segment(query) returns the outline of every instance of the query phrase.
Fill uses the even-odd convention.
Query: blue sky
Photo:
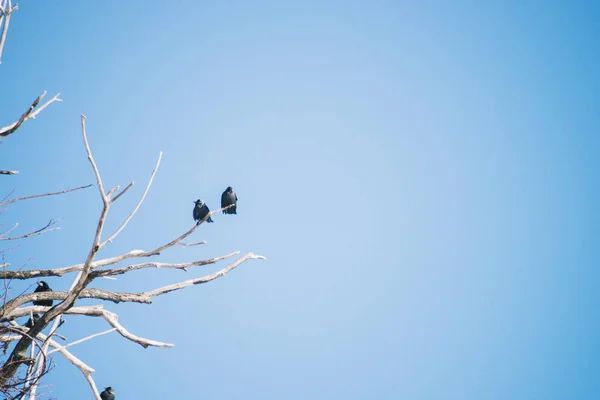
[[[12,19],[1,68],[0,126],[13,122],[43,89],[64,98],[0,144],[1,169],[19,169],[20,175],[2,178],[2,191],[26,195],[94,182],[81,140],[79,114],[87,114],[88,136],[107,188],[136,180],[136,187],[118,202],[110,213],[106,233],[116,228],[136,203],[162,149],[165,156],[147,200],[127,229],[99,255],[104,257],[164,243],[192,226],[192,201],[201,197],[214,210],[225,187],[232,185],[239,196],[238,216],[218,216],[194,233],[193,239],[209,241],[204,247],[171,249],[156,259],[169,262],[205,259],[238,250],[264,254],[269,261],[250,261],[222,279],[157,298],[152,306],[105,304],[132,333],[177,344],[174,349],[144,349],[113,334],[73,347],[73,352],[96,369],[96,384],[116,387],[118,399],[206,398],[216,399],[595,399],[600,391],[599,258],[600,222],[598,180],[600,141],[600,60],[598,8],[589,2],[471,2],[245,1],[213,2],[182,0],[169,3],[132,1],[110,6],[103,2],[21,2]],[[16,268],[32,257],[26,268],[61,267],[84,261],[102,205],[95,187],[84,192],[16,204],[6,210],[0,221],[8,226],[18,221],[23,232],[41,227],[51,218],[62,218],[59,231],[29,240],[5,256]],[[141,291],[210,273],[227,264],[177,271],[142,271],[114,281],[96,281],[93,286],[116,290]],[[89,398],[87,384],[77,369],[57,356],[49,390],[62,400]],[[72,341],[105,328],[103,323],[70,316],[61,331]],[[55,290],[68,288],[73,277],[47,279]],[[14,294],[28,287],[15,282]]]

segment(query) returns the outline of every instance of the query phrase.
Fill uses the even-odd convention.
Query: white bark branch
[[[164,294],[171,291],[183,289],[188,286],[206,283],[223,276],[244,262],[250,259],[266,259],[266,257],[251,253],[247,253],[230,265],[213,274],[175,284],[162,287],[149,292],[137,293],[123,293],[113,292],[96,289],[85,289],[78,293],[78,298],[91,298],[110,301],[117,303],[122,302],[136,302],[150,304],[152,297]],[[9,321],[25,315],[29,312],[42,313],[49,311],[47,307],[38,306],[22,308],[17,307],[28,302],[39,300],[50,300],[65,299],[62,304],[72,295],[72,289],[68,292],[54,292],[32,293],[21,295],[7,303],[1,308],[0,321]],[[231,253],[231,254],[204,261],[206,263],[213,263],[221,259],[227,258],[237,253]],[[115,274],[128,272],[122,272],[117,267]],[[178,264],[168,264],[172,266]],[[181,268],[181,264],[177,267]],[[55,314],[52,318],[59,314]]]
[[[131,181],[128,186],[119,193],[113,198],[111,200],[112,204],[113,203],[120,197],[124,194],[133,186],[134,186],[134,181]]]
[[[36,359],[36,363],[37,367],[33,375],[33,382],[30,387],[29,400],[35,400],[37,388],[39,383],[39,380],[46,366],[48,352],[49,342],[52,337],[56,332],[60,325],[60,318],[56,318],[52,327],[46,339],[45,339]]]
[[[238,255],[241,252],[237,251],[225,255],[206,260],[202,260],[183,263],[173,263],[151,262],[110,269],[104,270],[100,270],[92,272],[92,277],[103,277],[123,274],[131,271],[148,268],[177,269],[187,271],[187,267],[213,264],[225,259]]]
[[[49,342],[51,346],[59,351],[63,357],[64,357],[76,367],[80,370],[88,382],[97,400],[101,400],[99,393],[97,389],[94,380],[90,375],[96,371],[67,350],[62,346],[50,338]],[[43,341],[47,339],[47,336],[42,333],[38,333],[37,338]],[[16,323],[12,322],[13,326],[18,326]],[[20,339],[19,335],[16,339]]]
[[[55,349],[48,352],[48,356],[62,349],[66,349],[67,348],[94,338],[97,337],[116,331],[116,327],[108,330],[94,334],[78,340],[65,345]]]
[[[158,158],[155,168],[152,173],[149,181],[139,201],[136,206],[119,228],[118,228],[116,232],[103,242],[100,245],[101,248],[105,246],[107,243],[111,243],[116,236],[121,232],[138,210],[143,202],[151,186],[156,173],[159,167],[162,158],[163,152],[161,151]]]
[[[18,9],[18,5],[16,3],[13,7],[9,0],[8,5],[5,2],[0,9],[0,26],[2,26],[2,30],[0,34],[0,65],[2,58],[2,54],[6,38],[9,25],[11,14]]]
[[[0,137],[6,137],[14,133],[23,123],[29,119],[35,119],[35,117],[49,105],[54,102],[62,102],[62,99],[59,98],[60,92],[52,98],[41,106],[38,107],[38,105],[46,94],[48,92],[44,91],[32,104],[29,108],[18,120],[11,124],[4,127],[0,128]]]
[[[17,224],[12,228],[8,231],[0,235],[0,241],[6,241],[17,240],[31,237],[36,236],[60,229],[60,227],[48,228],[53,225],[58,221],[50,220],[47,225],[35,231],[20,236],[6,237],[2,237],[6,234],[11,231],[19,225]]]
[[[118,321],[118,316],[114,313],[106,310],[100,305],[95,306],[87,306],[73,307],[65,311],[64,314],[73,315],[82,315],[96,317],[100,317],[104,319],[122,336],[146,348],[150,346],[159,347],[174,347],[174,344],[165,343],[139,337],[126,330]],[[13,314],[15,318],[20,316],[27,315],[27,312],[32,309],[37,310],[44,308],[37,306],[31,308],[15,310]]]
[[[213,274],[198,278],[189,280],[175,284],[166,286],[144,293],[142,294],[150,297],[154,297],[173,291],[182,289],[189,286],[206,283],[223,276],[244,262],[250,259],[261,259],[266,260],[266,257],[251,253],[247,253],[227,267]]]
[[[202,245],[208,243],[205,241],[199,241],[201,242],[187,243],[181,242],[177,243],[177,245],[184,246],[193,246]]]
[[[1,207],[20,201],[31,199],[48,196],[58,195],[67,193],[91,187],[94,184],[90,184],[78,187],[61,191],[45,193],[21,197],[13,199],[0,203],[0,207]]]

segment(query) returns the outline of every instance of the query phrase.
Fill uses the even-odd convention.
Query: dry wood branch
[[[68,273],[80,271],[84,264],[78,264],[73,266],[54,269],[48,269],[21,271],[0,271],[0,279],[13,279],[20,280],[35,279],[45,277],[50,277],[55,276],[59,277]],[[136,257],[137,254],[144,254],[146,253],[138,249],[137,251],[128,252],[123,255],[96,261],[92,263],[92,269],[114,264],[128,258]],[[211,264],[222,259],[229,257],[229,255],[206,260],[189,262],[190,264],[186,266]],[[183,264],[155,263],[145,263],[149,267],[154,267],[154,264],[161,265],[161,268],[182,268]],[[99,274],[98,276],[105,276],[105,274]],[[140,269],[139,266],[134,269]],[[129,268],[129,266],[121,268]],[[113,274],[117,275],[120,273],[115,273]]]
[[[113,198],[112,198],[111,202],[113,203],[120,197],[124,194],[134,185],[134,181],[133,180],[130,184]]]
[[[61,191],[53,192],[46,193],[33,195],[17,198],[0,203],[0,207],[6,206],[13,203],[20,201],[37,198],[41,197],[58,195],[67,193],[91,187],[94,184],[90,184],[78,187]]]
[[[98,277],[114,276],[126,273],[130,271],[148,268],[181,269],[185,270],[187,267],[213,264],[239,254],[239,252],[232,252],[232,253],[210,259],[177,264],[169,263],[152,262],[105,270],[90,272],[90,281]],[[42,300],[65,300],[69,292],[59,291],[30,293],[23,294],[9,301],[2,307],[0,307],[0,321],[7,321],[27,314],[13,314],[13,311],[22,305],[30,302]],[[100,300],[111,301],[116,303],[126,302],[151,303],[151,299],[143,294],[129,293],[121,293],[92,288],[88,288],[81,291],[79,298],[92,298]],[[50,308],[38,306],[40,308],[31,309],[32,312],[39,313],[47,311]],[[6,274],[10,271],[2,271],[0,275]],[[29,272],[27,271],[15,271],[18,272]]]
[[[50,345],[49,341],[56,333],[58,329],[62,323],[60,318],[56,318],[54,323],[46,339],[44,340],[40,350],[36,359],[37,368],[33,374],[33,380],[30,386],[29,390],[30,394],[29,396],[29,400],[35,400],[38,385],[43,372],[46,367],[46,363],[48,352],[48,348]]]
[[[182,246],[193,246],[202,245],[208,243],[205,241],[199,241],[201,242],[187,243],[181,242],[177,243],[177,245]]]
[[[104,319],[122,336],[146,348],[150,346],[157,347],[174,347],[174,344],[165,343],[139,337],[126,330],[118,321],[118,316],[114,313],[106,310],[100,305],[96,306],[91,306],[73,307],[65,311],[64,314],[73,315],[80,315],[96,317],[100,317]],[[14,313],[16,314],[20,314],[26,309],[21,309]],[[30,309],[34,310],[42,307],[37,306]]]
[[[179,283],[162,287],[145,293],[143,293],[149,297],[154,297],[173,291],[182,289],[188,286],[206,283],[223,276],[244,262],[250,259],[261,259],[266,260],[266,257],[254,254],[250,252],[240,258],[227,267],[213,274],[204,277],[193,279]]]
[[[55,318],[71,308],[88,282],[88,276],[91,269],[92,262],[99,249],[100,238],[110,204],[105,192],[99,172],[92,155],[87,138],[85,126],[85,116],[81,114],[82,135],[87,154],[95,174],[99,190],[103,203],[103,208],[97,226],[92,246],[87,257],[82,269],[75,279],[67,295],[66,299],[46,312],[30,330],[30,334],[35,337],[43,329]],[[21,365],[26,361],[20,354],[27,349],[30,344],[30,339],[22,337],[13,349],[10,358],[13,362],[4,364],[0,369],[0,387],[13,377]]]
[[[159,167],[162,158],[163,152],[161,151],[158,158],[155,168],[152,173],[149,181],[139,201],[134,209],[122,224],[113,235],[112,235],[101,244],[100,247],[104,247],[107,243],[111,243],[114,238],[121,232],[138,210],[145,198],[151,186],[156,173]]]
[[[71,266],[54,269],[47,269],[23,271],[4,271],[0,272],[0,278],[24,280],[27,279],[34,279],[42,277],[58,276],[62,276],[68,273],[81,271],[84,265],[83,263],[81,264],[76,264]],[[139,254],[143,254],[145,252],[141,250],[134,250],[119,256],[111,257],[93,262],[92,265],[92,269],[117,263],[125,259],[135,257]]]
[[[100,400],[100,398],[94,382],[90,375],[96,371],[90,367],[67,350],[61,345],[54,341],[55,340],[49,339],[50,346],[51,346],[59,351],[63,357],[64,357],[83,373],[83,374],[95,393],[97,398]],[[47,340],[47,336],[42,333],[37,334],[37,338],[43,341]],[[12,322],[13,326],[17,326],[17,323]],[[23,332],[26,328],[22,328]]]
[[[16,3],[13,7],[11,2],[9,0],[8,4],[4,3],[0,9],[0,26],[2,26],[2,30],[0,34],[0,65],[1,63],[3,49],[6,39],[8,29],[10,20],[11,14],[18,9],[18,5]]]
[[[193,233],[199,226],[208,220],[211,216],[221,212],[226,209],[231,207],[234,205],[230,205],[208,213],[206,217],[199,221],[189,230],[175,239],[168,243],[159,247],[154,250],[147,252],[140,253],[135,255],[135,257],[146,257],[160,254],[163,250],[167,249],[176,245]]]
[[[223,256],[221,256],[206,260],[202,260],[176,264],[172,263],[152,262],[145,263],[110,269],[93,271],[91,274],[92,279],[98,277],[102,277],[118,275],[132,271],[147,268],[177,269],[187,271],[186,267],[209,265],[234,256],[239,254],[239,250]]]
[[[47,225],[37,230],[24,235],[18,236],[9,237],[5,238],[0,236],[0,241],[7,241],[23,239],[43,234],[60,229],[60,227],[59,227],[48,229],[53,225],[58,221],[50,220]],[[7,233],[9,232],[5,232],[2,236]],[[14,229],[14,227],[10,229]]]
[[[114,187],[105,195],[109,198],[115,193],[113,192],[115,192],[121,187],[118,185]]]
[[[11,228],[6,231],[4,231],[1,235],[0,233],[0,238],[1,238],[7,235],[19,226],[18,222],[17,224],[16,222],[15,225]]]
[[[48,352],[48,356],[62,349],[65,349],[81,343],[106,334],[116,331],[116,327],[108,330],[94,334],[62,346],[59,348],[52,350]]]
[[[62,99],[59,98],[60,92],[51,99],[42,105],[38,107],[39,104],[47,92],[45,90],[32,104],[26,112],[15,122],[7,126],[0,128],[0,138],[9,136],[15,132],[26,120],[31,119],[35,119],[35,117],[49,105],[54,102],[62,102]]]
[[[149,291],[140,293],[134,293],[114,292],[97,289],[85,289],[81,291],[79,298],[91,298],[100,300],[111,301],[116,303],[123,302],[133,302],[149,304],[152,303],[152,297],[158,296],[173,291],[182,289],[189,286],[206,283],[223,276],[244,262],[250,259],[266,259],[266,257],[248,253],[231,264],[215,273],[198,278],[166,286]],[[49,307],[37,306],[19,308],[17,307],[30,302],[40,300],[61,300],[67,298],[69,292],[45,292],[41,293],[32,293],[24,294],[6,303],[4,307],[0,308],[0,322],[6,322],[32,313],[42,313],[47,311]],[[220,258],[223,259],[235,254],[231,254]]]

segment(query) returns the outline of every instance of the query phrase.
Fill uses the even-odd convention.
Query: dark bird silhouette
[[[38,314],[33,314],[33,322],[31,318],[23,325],[24,327],[31,328],[35,322],[41,318],[42,317]]]
[[[34,293],[53,291],[45,281],[39,281],[41,282],[37,282],[38,286],[35,290]],[[33,302],[34,305],[43,306],[49,306],[49,307],[53,305],[53,300],[38,300]]]
[[[115,400],[114,389],[111,387],[106,387],[104,391],[100,394],[101,399],[104,400]]]
[[[193,212],[193,216],[194,220],[200,221],[208,215],[210,211],[208,207],[205,202],[199,199],[194,202],[195,206]],[[209,217],[206,222],[210,223],[215,222],[210,218],[212,217]]]
[[[225,210],[223,210],[223,214],[237,214],[236,210],[237,206],[237,201],[238,199],[236,193],[231,189],[233,188],[229,186],[222,194],[221,199],[221,208],[226,207],[233,204],[233,206]]]

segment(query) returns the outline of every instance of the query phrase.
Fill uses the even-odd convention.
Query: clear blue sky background
[[[95,368],[98,386],[115,386],[119,400],[181,398],[226,399],[597,399],[600,392],[599,156],[600,152],[600,9],[591,2],[566,1],[441,2],[359,1],[179,1],[168,2],[22,1],[11,22],[0,75],[0,126],[14,121],[43,89],[63,98],[0,145],[0,168],[20,170],[20,175],[0,178],[1,192],[27,195],[95,182],[81,140],[79,114],[86,113],[89,138],[107,188],[136,180],[136,187],[110,211],[107,232],[117,227],[138,199],[161,150],[166,153],[149,196],[131,224],[100,256],[111,256],[133,249],[149,249],[192,227],[192,201],[201,197],[215,210],[225,186],[232,185],[240,198],[238,216],[215,216],[215,223],[201,226],[192,239],[209,241],[204,247],[171,249],[156,259],[172,261],[203,259],[238,250],[264,254],[269,261],[251,261],[216,281],[157,298],[153,306],[104,304],[135,334],[177,344],[174,349],[144,349],[113,334],[73,347],[73,352]],[[95,189],[10,206],[1,217],[6,227],[18,221],[21,234],[62,216],[60,231],[26,241],[6,256],[16,269],[33,256],[26,268],[61,267],[85,260],[102,204]],[[215,271],[225,264],[182,271],[144,271],[113,281],[96,281],[93,286],[114,290],[142,291]],[[75,368],[57,356],[51,395],[65,400],[91,398],[85,380]],[[107,328],[103,322],[69,316],[61,332],[73,340]],[[69,288],[71,277],[47,279],[55,290]],[[29,288],[14,282],[12,294]]]

